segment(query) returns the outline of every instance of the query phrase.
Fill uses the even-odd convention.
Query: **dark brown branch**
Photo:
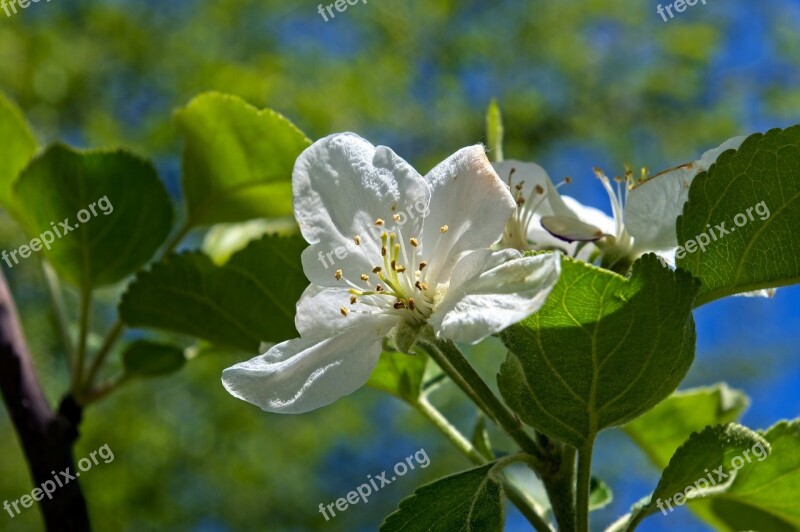
[[[69,474],[75,474],[72,452],[82,414],[81,408],[69,396],[63,400],[57,413],[53,412],[38,382],[20,324],[14,302],[4,276],[0,271],[0,390],[23,448],[33,480],[33,487],[40,487],[44,482],[53,480],[55,476],[69,468]],[[39,504],[48,531],[86,532],[90,529],[86,503],[77,480],[71,480],[52,492],[52,501],[45,496]],[[7,510],[0,513],[0,520],[13,520]]]

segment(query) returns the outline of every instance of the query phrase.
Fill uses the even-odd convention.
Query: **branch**
[[[39,486],[68,468],[71,474],[75,472],[72,449],[78,435],[78,428],[82,415],[82,409],[68,396],[64,398],[57,414],[52,411],[38,382],[20,324],[14,302],[4,276],[0,270],[0,391],[20,440],[35,487]],[[44,497],[39,505],[48,531],[57,530],[83,532],[90,530],[89,520],[85,500],[77,481],[73,480],[54,491],[52,500]]]

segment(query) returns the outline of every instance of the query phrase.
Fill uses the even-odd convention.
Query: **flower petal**
[[[636,249],[640,252],[664,250],[677,247],[675,224],[688,198],[688,194],[691,183],[698,174],[708,170],[711,166],[724,151],[738,148],[746,137],[736,137],[727,141],[717,148],[705,152],[700,160],[660,173],[635,186],[629,192],[625,209],[625,224],[628,231],[634,239]]]
[[[234,396],[258,406],[268,412],[295,414],[307,412],[327,405],[359,389],[369,378],[378,361],[385,329],[396,321],[386,316],[373,316],[372,322],[361,327],[348,329],[333,336],[328,335],[290,340],[276,345],[265,354],[223,370],[222,382],[228,392]]]
[[[382,264],[380,235],[383,230],[395,223],[392,217],[396,213],[405,234],[421,232],[422,216],[428,207],[430,193],[424,179],[407,163],[387,147],[376,147],[355,134],[347,133],[329,136],[316,142],[302,153],[298,159],[293,172],[293,191],[295,216],[305,239],[311,244],[302,254],[303,269],[312,283],[324,286],[336,286],[340,283],[334,276],[337,269],[343,270],[345,278],[355,282],[362,273],[367,273],[374,267]],[[385,221],[380,227],[375,224],[378,218]],[[359,236],[360,246],[355,243],[355,236]]]
[[[567,216],[546,216],[541,218],[541,225],[551,234],[567,242],[586,241],[590,242],[598,240],[607,235],[600,228],[586,223],[576,218]]]
[[[530,208],[536,205],[536,212],[542,216],[551,215],[569,215],[573,213],[565,203],[553,184],[551,179],[543,167],[535,163],[515,160],[505,160],[507,161],[491,163],[500,179],[512,189],[512,195],[515,195],[515,185],[520,182],[522,187],[521,193],[526,202],[524,206]],[[537,186],[542,190],[541,194],[535,192]]]
[[[489,247],[499,239],[516,206],[507,186],[499,178],[485,154],[482,146],[477,145],[460,150],[429,172],[425,178],[431,189],[431,210],[425,219],[420,255],[428,264],[426,278],[429,284],[446,282],[456,262],[464,255],[475,250]]]
[[[364,304],[370,297],[359,298],[354,305],[350,303],[351,295],[347,288],[335,287],[337,288],[323,287],[312,284],[303,293],[297,304],[297,311],[295,319],[295,325],[301,337],[311,336],[332,335],[353,327],[365,327],[373,319],[373,315],[379,313],[379,308],[373,305]],[[342,307],[348,311],[346,317],[341,311]]]
[[[516,250],[506,249],[493,253],[488,250],[475,251],[462,259],[454,269],[451,284],[444,299],[428,320],[439,336],[466,343],[476,343],[487,336],[498,332],[536,312],[542,305],[558,280],[560,273],[560,254],[555,253],[524,257]]]

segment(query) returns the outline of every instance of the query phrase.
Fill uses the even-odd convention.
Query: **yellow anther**
[[[441,233],[445,233],[447,232],[449,228],[448,225],[444,225],[440,227],[440,231]]]
[[[392,270],[397,271],[397,267],[396,262],[395,260],[392,260],[390,264]]]
[[[384,291],[384,287],[380,284],[377,284],[376,287],[376,291],[379,292]]]
[[[385,257],[387,253],[387,248],[386,246],[382,246],[381,251],[381,255]]]
[[[395,309],[400,309],[405,308],[405,305],[403,301],[398,301],[393,305]]]
[[[361,274],[360,278],[361,278],[362,281],[369,281],[369,276],[366,274]]]
[[[381,273],[382,269],[380,266],[376,266],[372,271],[377,274]]]
[[[537,184],[535,187],[535,190],[537,194],[542,194],[544,193],[544,189],[541,185]]]
[[[415,308],[414,298],[409,298],[408,301],[408,308],[413,311]]]
[[[354,241],[356,245],[360,245],[361,243],[361,237],[358,235],[357,234],[354,238]]]
[[[395,222],[399,222],[401,218],[402,217],[398,214],[395,214],[393,215],[393,219]]]
[[[340,310],[341,314],[346,317],[348,315],[349,311],[347,308],[343,307],[341,307]]]
[[[340,280],[342,277],[343,273],[341,269],[337,269],[335,272],[334,277],[337,279],[335,280]]]
[[[424,269],[428,264],[426,261],[421,261],[419,264],[419,269],[420,271]]]
[[[397,272],[401,273],[405,272],[406,268],[404,266],[400,265],[399,265],[395,268]]]
[[[357,297],[354,295],[353,294],[350,298],[350,303],[351,305],[356,303],[357,301]]]
[[[428,288],[427,284],[419,281],[418,280],[415,284],[415,287],[420,290],[424,291]]]
[[[411,239],[410,237],[410,242],[413,247],[418,247],[419,243],[418,239],[412,237]]]
[[[384,224],[384,220],[380,218],[376,219],[375,222],[374,222],[376,226],[381,226]]]

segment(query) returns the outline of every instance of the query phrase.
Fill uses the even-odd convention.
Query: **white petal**
[[[403,234],[417,234],[421,232],[422,216],[427,210],[430,194],[424,179],[407,163],[387,147],[376,147],[355,134],[348,133],[329,136],[316,142],[302,153],[295,166],[293,176],[293,191],[295,216],[305,239],[311,244],[302,254],[303,269],[311,282],[323,286],[337,286],[334,275],[337,269],[343,269],[345,277],[355,282],[362,273],[368,273],[374,267],[382,264],[380,235],[383,230],[391,228],[395,223],[403,225]],[[380,218],[385,222],[383,226],[376,226],[375,221]],[[397,223],[392,219],[395,213],[401,218]],[[355,243],[355,236],[360,236],[360,246]]]
[[[496,174],[485,154],[482,145],[462,149],[434,168],[425,178],[431,189],[431,207],[429,215],[425,218],[420,257],[428,263],[426,278],[429,284],[441,282],[446,283],[455,264],[466,253],[491,246],[502,234],[506,223],[517,206],[507,187]],[[441,229],[446,226],[448,230],[442,234]]]
[[[614,235],[616,230],[616,224],[613,218],[601,210],[593,207],[584,205],[573,198],[568,196],[562,196],[563,201],[567,206],[577,217],[581,221],[602,230],[604,234]]]
[[[700,173],[709,169],[721,153],[729,149],[739,148],[745,137],[737,137],[727,141],[717,148],[707,151],[700,160],[658,174],[637,185],[629,192],[625,209],[625,224],[628,231],[634,239],[637,250],[641,252],[664,250],[677,247],[677,242],[675,224],[688,198],[688,192],[693,179]]]
[[[491,163],[501,180],[512,189],[512,195],[517,196],[514,187],[517,183],[522,183],[522,194],[526,201],[525,207],[531,208],[536,204],[536,213],[541,216],[550,215],[569,215],[573,213],[562,199],[544,168],[535,163],[512,160],[508,160],[501,162]],[[542,195],[534,192],[537,185],[545,191]]]
[[[536,312],[542,305],[560,276],[560,255],[556,253],[525,257],[515,250],[507,249],[495,253],[485,250],[479,250],[463,258],[455,267],[451,284],[444,299],[428,320],[439,336],[466,343],[477,343],[488,335],[496,333]]]
[[[589,242],[598,240],[606,235],[601,229],[595,226],[585,223],[577,218],[565,216],[546,216],[541,219],[541,225],[551,234],[567,242],[585,241]]]
[[[327,405],[359,389],[369,378],[379,359],[382,339],[386,332],[396,320],[386,316],[374,316],[372,322],[361,327],[348,329],[333,336],[323,336],[290,340],[276,345],[265,354],[223,370],[222,381],[228,392],[269,412],[292,414],[304,413]]]
[[[351,295],[347,288],[336,287],[338,288],[322,287],[312,284],[303,293],[297,304],[297,311],[295,319],[295,325],[301,337],[312,336],[331,335],[353,327],[364,327],[365,323],[372,319],[372,315],[380,312],[376,306],[364,304],[364,300],[369,298],[359,298],[355,304],[350,304]],[[343,315],[341,311],[342,307],[348,310],[347,316]]]

